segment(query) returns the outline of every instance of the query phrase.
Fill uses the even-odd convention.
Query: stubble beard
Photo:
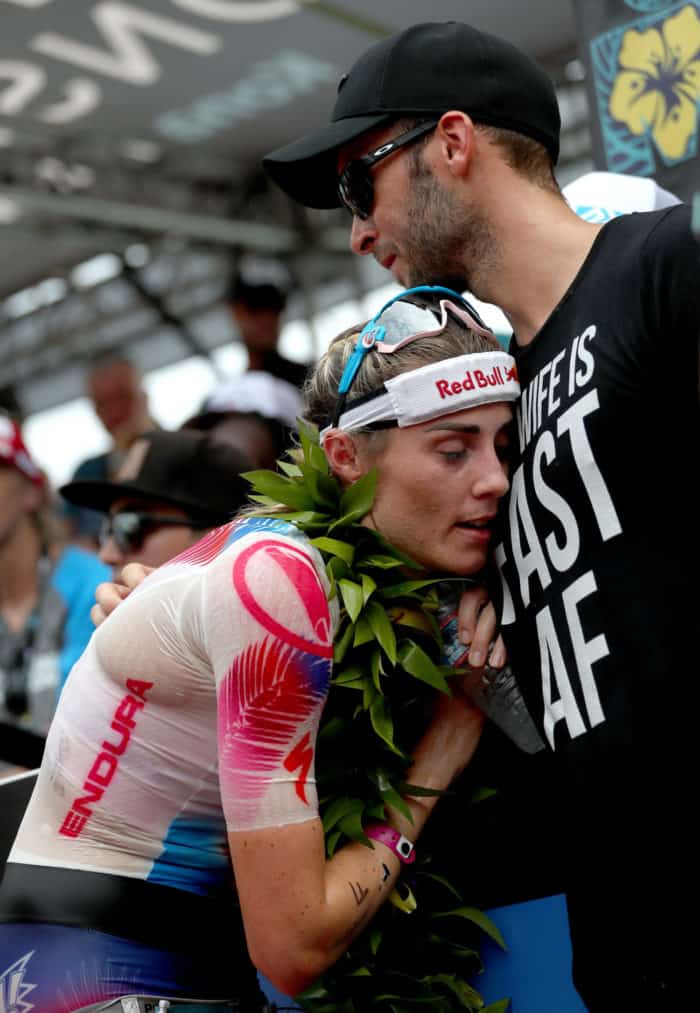
[[[456,197],[439,184],[421,158],[412,164],[410,193],[406,216],[406,232],[404,246],[410,285],[437,284],[451,288],[458,292],[468,291],[478,297],[485,279],[498,263],[498,246],[491,227],[477,207],[459,202]]]

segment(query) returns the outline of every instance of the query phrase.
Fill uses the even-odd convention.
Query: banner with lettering
[[[586,66],[591,119],[594,164],[597,169],[650,177],[685,201],[690,201],[700,187],[700,0],[574,0],[579,30],[580,55]]]

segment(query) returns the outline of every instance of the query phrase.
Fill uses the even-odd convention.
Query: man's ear
[[[444,113],[440,119],[436,128],[436,134],[445,165],[450,173],[455,176],[466,176],[474,155],[475,137],[474,123],[469,115],[460,111],[453,110]]]
[[[344,485],[349,485],[357,481],[368,470],[363,465],[358,450],[358,446],[350,433],[337,429],[333,429],[325,436],[323,448],[331,471]]]

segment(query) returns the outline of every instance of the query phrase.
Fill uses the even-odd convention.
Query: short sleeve
[[[680,205],[666,212],[649,235],[645,246],[644,257],[649,285],[649,294],[654,316],[652,332],[658,335],[668,352],[669,345],[679,351],[690,343],[695,345],[700,331],[700,242],[692,235],[690,210],[686,205]]]
[[[333,652],[330,610],[316,561],[303,543],[273,533],[241,539],[208,568],[205,606],[207,650],[213,664],[216,683],[219,773],[223,807],[229,831],[297,823],[316,817],[318,810],[314,765],[316,736],[329,685]]]

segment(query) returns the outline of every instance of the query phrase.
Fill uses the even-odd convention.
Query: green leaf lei
[[[253,489],[251,499],[304,532],[322,556],[331,587],[329,598],[339,598],[340,620],[334,644],[334,670],[316,747],[316,778],[328,857],[349,840],[373,846],[362,830],[367,823],[384,820],[386,804],[410,815],[402,795],[436,794],[406,782],[411,749],[425,726],[431,698],[436,691],[450,693],[449,682],[457,670],[441,665],[442,638],[436,615],[438,601],[436,584],[446,576],[405,580],[404,568],[419,572],[422,568],[360,522],[372,508],[377,472],[370,473],[345,490],[330,472],[315,428],[299,419],[300,446],[279,462],[280,472],[256,471],[245,474]],[[508,999],[488,1006],[468,981],[484,968],[477,948],[483,932],[505,949],[499,930],[482,912],[465,904],[457,888],[436,869],[421,841],[415,863],[403,873],[391,897],[345,954],[296,1000],[308,1013],[404,1013],[428,1006],[446,1013],[463,1010],[505,1013]]]

